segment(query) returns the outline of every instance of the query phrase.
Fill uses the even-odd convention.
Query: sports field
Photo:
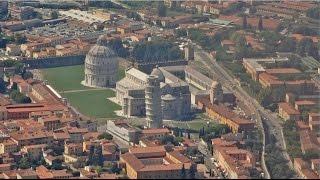
[[[84,65],[78,65],[76,66],[70,66],[53,68],[43,69],[41,70],[43,77],[43,79],[48,81],[48,83],[64,97],[68,99],[72,106],[85,115],[90,117],[99,118],[112,118],[117,117],[114,111],[122,109],[120,106],[112,102],[107,99],[109,97],[115,96],[115,92],[109,89],[92,88],[86,87],[80,84],[83,79],[84,75]],[[121,79],[124,75],[124,70],[119,68],[118,78]]]

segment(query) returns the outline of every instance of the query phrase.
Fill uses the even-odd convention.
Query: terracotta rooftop
[[[295,101],[295,104],[298,105],[313,105],[317,104],[313,101],[305,100],[301,100],[299,101]]]
[[[51,133],[47,131],[43,131],[39,130],[41,131],[26,132],[28,131],[22,131],[11,133],[10,135],[12,139],[17,141],[26,140],[35,139],[46,138],[52,136],[52,133]]]
[[[230,109],[222,104],[211,104],[211,103],[208,98],[201,98],[199,101],[204,104],[207,108],[211,109],[219,114],[224,117],[225,117],[238,124],[253,124],[255,123],[249,120],[245,119],[244,119],[240,117]]]
[[[185,156],[179,152],[177,151],[172,151],[167,153],[176,160],[180,162],[181,163],[187,163],[191,162],[190,159],[189,159]]]
[[[266,73],[273,74],[284,74],[291,73],[289,74],[297,73],[301,73],[301,71],[295,68],[274,68],[272,69],[266,69]]]
[[[306,151],[309,150],[316,150],[320,151],[320,145],[318,141],[317,142],[317,138],[313,132],[307,130],[303,130],[299,132],[300,136],[301,148]]]
[[[158,146],[154,147],[133,147],[129,148],[129,152],[133,154],[138,158],[143,157],[147,158],[147,157],[151,158],[152,157],[159,157],[165,156],[166,151],[164,147],[162,146]]]
[[[16,171],[16,174],[19,175],[24,179],[24,177],[30,177],[31,176],[36,177],[37,175],[35,171],[30,169],[26,169],[24,170],[20,170]]]
[[[53,134],[54,138],[54,139],[59,140],[70,139],[70,137],[69,133],[65,132],[56,132]]]
[[[136,171],[137,171],[143,168],[144,166],[144,164],[134,155],[128,152],[128,153],[123,154],[121,155],[121,159],[123,159],[127,163],[133,166],[131,167]]]
[[[279,104],[279,108],[280,108],[288,114],[291,115],[300,115],[300,112],[292,107],[289,103],[279,103],[278,106]]]
[[[279,80],[278,79],[277,77],[267,73],[264,72],[259,75],[259,80],[262,81],[266,82],[270,84],[284,84],[284,82]]]
[[[158,129],[154,128],[156,129],[148,128],[150,129],[144,129],[142,130],[142,134],[148,135],[151,134],[161,134],[170,133],[170,131],[166,128],[156,128]]]

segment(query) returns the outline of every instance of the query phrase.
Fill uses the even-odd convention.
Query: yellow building
[[[0,144],[0,154],[10,153],[17,152],[18,150],[18,145],[14,142],[11,140],[6,140],[1,143]]]

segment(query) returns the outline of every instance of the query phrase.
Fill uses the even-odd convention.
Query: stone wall
[[[74,55],[72,56],[68,56],[54,57],[50,57],[38,59],[25,59],[21,61],[23,63],[27,65],[29,65],[30,68],[50,68],[55,67],[68,66],[84,64],[85,56],[86,55]]]

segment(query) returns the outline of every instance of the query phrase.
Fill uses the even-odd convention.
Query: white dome
[[[113,50],[110,49],[107,45],[107,39],[103,37],[99,37],[96,44],[92,47],[86,56],[85,61],[85,78],[84,85],[94,87],[104,87],[111,86],[115,85],[117,79],[118,63],[118,59],[116,55]]]

